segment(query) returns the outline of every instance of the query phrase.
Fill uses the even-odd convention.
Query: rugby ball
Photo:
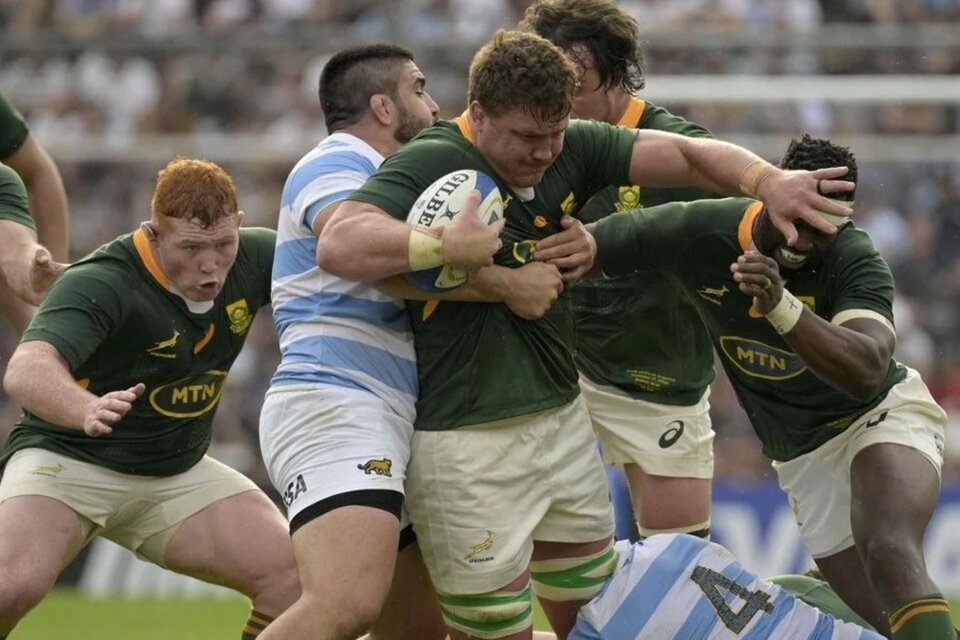
[[[472,191],[476,190],[480,192],[479,218],[489,225],[503,217],[503,204],[500,192],[493,179],[483,172],[471,168],[452,172],[440,178],[424,190],[411,209],[407,218],[407,224],[438,227],[448,224],[461,211]],[[430,293],[438,293],[458,287],[467,282],[467,273],[450,266],[442,265],[434,268],[406,273],[406,277],[417,288]]]

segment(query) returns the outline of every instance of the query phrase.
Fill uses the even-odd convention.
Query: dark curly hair
[[[803,133],[800,139],[793,139],[780,163],[780,167],[784,169],[791,169],[814,170],[832,167],[845,166],[850,169],[841,179],[857,183],[858,172],[856,160],[854,154],[846,147],[835,144],[825,139],[814,138],[807,133]],[[847,201],[853,201],[855,191],[830,194],[832,198]]]
[[[616,3],[611,0],[537,0],[527,9],[519,28],[532,31],[546,38],[561,48],[577,61],[577,49],[584,46],[594,58],[594,66],[605,89],[621,86],[628,93],[635,94],[645,86],[644,71],[645,67],[639,26],[634,18]]]

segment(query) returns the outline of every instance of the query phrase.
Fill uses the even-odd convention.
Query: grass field
[[[104,599],[90,600],[68,590],[57,590],[26,618],[11,636],[11,640],[239,640],[240,630],[248,612],[247,603],[241,599],[160,599],[138,600]],[[547,629],[542,612],[537,610],[536,628]],[[960,601],[953,603],[954,618],[960,624]]]

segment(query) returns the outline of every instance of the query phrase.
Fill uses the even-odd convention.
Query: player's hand
[[[783,234],[789,246],[793,246],[799,236],[792,222],[800,218],[814,228],[828,234],[835,233],[837,227],[820,216],[817,210],[840,216],[849,216],[853,213],[852,209],[831,199],[830,194],[852,191],[855,187],[855,183],[839,179],[848,172],[848,167],[834,167],[814,171],[796,170],[776,170],[761,181],[758,190],[760,198],[764,203],[776,228]]]
[[[133,402],[143,394],[145,387],[144,383],[139,383],[128,389],[110,392],[92,401],[88,407],[84,418],[83,429],[86,434],[91,437],[97,437],[112,433],[114,425],[118,422],[131,410]]]
[[[564,280],[567,284],[575,283],[587,273],[592,268],[597,249],[595,240],[592,234],[586,231],[582,223],[571,216],[563,216],[560,221],[564,230],[539,240],[536,245],[534,255],[534,260],[551,264],[560,269]]]
[[[33,260],[30,276],[30,284],[29,289],[25,294],[26,301],[35,306],[40,304],[53,282],[68,265],[54,261],[52,255],[46,247],[38,245]]]
[[[753,306],[762,315],[769,313],[779,302],[783,294],[783,283],[777,262],[772,258],[760,254],[754,251],[749,251],[742,255],[730,266],[734,279],[738,283],[740,291],[745,294],[753,297]]]
[[[509,270],[509,276],[503,301],[514,314],[526,320],[536,320],[546,314],[557,300],[564,287],[564,281],[558,268],[554,265],[540,262],[530,262],[518,268]]]
[[[443,251],[444,264],[467,271],[471,271],[493,264],[493,256],[503,246],[499,236],[505,224],[505,217],[489,225],[484,224],[477,213],[480,200],[480,193],[474,190],[467,199],[463,209],[453,219],[450,223],[442,227]]]

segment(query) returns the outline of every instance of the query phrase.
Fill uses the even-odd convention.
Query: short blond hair
[[[578,84],[577,70],[561,49],[534,33],[516,30],[499,30],[475,55],[470,66],[468,82],[468,104],[477,101],[484,110],[495,116],[511,110],[518,109],[542,122],[551,123],[559,121],[568,116],[571,111]]]
[[[158,172],[156,185],[151,204],[152,213],[155,219],[160,220],[165,218],[196,219],[205,227],[215,224],[225,217],[238,214],[238,206],[235,187],[230,176],[217,164],[203,159],[183,157],[177,157]]]

